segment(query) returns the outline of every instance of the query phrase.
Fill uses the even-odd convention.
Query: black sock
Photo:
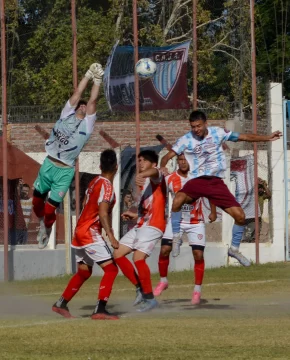
[[[151,292],[152,293],[143,294],[143,297],[146,299],[153,299],[154,297],[153,293]]]
[[[61,296],[57,302],[56,301],[56,306],[59,307],[65,308],[67,305],[68,301],[66,300],[62,297]]]
[[[107,301],[103,300],[98,300],[98,302],[95,308],[94,313],[102,313],[106,312],[106,307]]]

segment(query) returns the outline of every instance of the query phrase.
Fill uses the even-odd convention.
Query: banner
[[[140,94],[140,111],[172,109],[188,109],[190,105],[187,93],[187,65],[188,53],[190,42],[186,42],[180,44],[162,47],[138,47],[139,59],[144,58],[150,58],[157,64],[157,70],[154,76],[149,79],[139,80]],[[109,106],[112,111],[135,111],[134,74],[134,49],[130,46],[120,46],[116,43],[107,62],[104,77],[104,81],[105,95]]]
[[[238,201],[245,213],[246,219],[255,219],[255,204],[254,171],[254,159],[253,155],[247,155],[245,156],[231,159],[231,171],[230,175],[231,177],[231,181],[235,181],[236,184],[235,195],[236,200]],[[260,213],[260,208],[259,211],[259,216],[261,216]]]

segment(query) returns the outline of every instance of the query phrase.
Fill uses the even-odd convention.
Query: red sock
[[[74,295],[78,292],[80,288],[87,279],[89,279],[92,273],[92,269],[88,270],[78,269],[78,272],[72,277],[62,295],[63,298],[68,302],[72,299]]]
[[[167,277],[169,264],[169,256],[165,256],[161,254],[160,253],[158,264],[160,277]]]
[[[121,257],[116,259],[114,259],[116,264],[117,264],[123,273],[131,282],[134,286],[136,286],[140,283],[139,280],[138,275],[137,275],[133,265],[125,256]]]
[[[33,196],[32,205],[33,203],[33,208],[34,212],[38,218],[40,218],[44,217],[44,213],[45,203],[43,198]]]
[[[148,294],[152,293],[152,288],[151,275],[150,270],[145,260],[139,260],[135,262],[135,265],[137,269],[141,285],[142,291],[144,294]]]
[[[194,268],[195,278],[195,284],[197,285],[201,285],[203,280],[205,265],[204,259],[200,260],[195,260]]]
[[[56,208],[48,202],[45,203],[44,214],[44,223],[47,228],[51,228],[56,219],[56,212],[55,214]]]
[[[99,287],[99,292],[98,299],[101,300],[108,301],[109,297],[111,293],[113,284],[116,277],[118,273],[118,267],[113,263],[107,265],[103,268],[104,274],[101,280]]]

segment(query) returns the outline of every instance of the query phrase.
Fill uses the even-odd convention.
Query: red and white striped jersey
[[[154,227],[164,232],[166,225],[165,209],[166,203],[166,197],[167,193],[165,180],[163,175],[160,172],[159,178],[155,179],[146,178],[145,183],[141,190],[140,199],[138,206],[138,214],[137,227],[146,226]]]
[[[204,220],[202,209],[202,200],[201,198],[191,204],[184,204],[182,207],[182,218],[181,222],[184,224],[197,224],[205,221]],[[177,171],[176,171],[169,175],[165,179],[166,183],[168,192],[171,194],[174,199],[175,194],[182,189],[186,182],[192,178],[190,176],[184,177],[180,176]]]
[[[86,202],[84,206],[79,219],[76,226],[75,233],[72,243],[72,247],[81,248],[88,246],[93,243],[98,241],[102,231],[102,226],[99,217],[99,206],[101,202],[105,202],[109,203],[109,213],[111,213],[116,201],[115,195],[112,183],[107,179],[101,176],[96,176],[90,183],[86,192]]]

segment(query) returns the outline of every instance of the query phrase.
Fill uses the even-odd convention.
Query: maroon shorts
[[[207,198],[210,202],[224,210],[225,209],[233,207],[241,207],[241,205],[237,202],[235,198],[224,183],[222,179],[218,177],[203,176],[188,181],[180,191],[191,197],[194,201],[201,197]]]

